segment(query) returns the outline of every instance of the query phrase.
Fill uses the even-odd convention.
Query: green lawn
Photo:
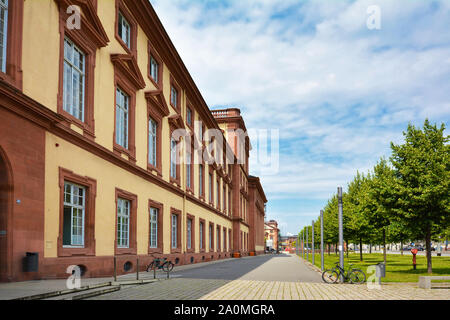
[[[450,257],[441,257],[433,256],[432,261],[433,273],[428,275],[427,270],[426,257],[417,255],[416,257],[417,269],[413,270],[411,255],[389,254],[387,255],[386,278],[381,279],[384,282],[417,282],[420,276],[433,275],[431,276],[446,275],[450,275]],[[383,254],[381,253],[363,254],[364,261],[360,261],[359,253],[350,253],[348,260],[345,252],[344,259],[345,269],[347,269],[348,264],[354,264],[353,268],[359,268],[369,277],[367,270],[368,266],[383,262]],[[329,254],[325,252],[324,256],[325,260],[325,269],[334,267],[335,263],[339,261],[339,256],[334,253]],[[321,265],[320,254],[315,254],[315,265],[320,268]],[[310,253],[308,261],[312,262],[312,256]]]

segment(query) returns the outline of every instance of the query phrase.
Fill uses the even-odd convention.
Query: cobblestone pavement
[[[119,291],[104,295],[92,298],[91,300],[197,300],[223,286],[230,282],[230,280],[197,279],[188,279],[175,278],[167,280],[161,280],[155,283],[124,288]]]
[[[366,285],[336,284],[332,285],[323,283],[280,282],[276,281],[268,282],[262,281],[235,280],[227,284],[200,298],[200,300],[450,300],[450,289],[431,289],[427,290],[418,288],[416,284],[390,284],[382,285],[380,290],[376,289],[369,290]]]
[[[162,280],[156,283],[126,288],[116,292],[93,298],[93,300],[450,300],[450,289],[431,289],[427,290],[418,288],[416,284],[383,284],[380,290],[376,289],[369,290],[366,285],[334,284],[317,283],[243,280],[236,280],[192,279],[176,278],[168,280]]]

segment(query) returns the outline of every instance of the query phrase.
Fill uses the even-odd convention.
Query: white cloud
[[[248,128],[280,129],[281,144],[280,171],[277,176],[266,176],[253,167],[254,174],[260,174],[269,199],[294,197],[326,200],[338,184],[345,186],[357,170],[366,171],[383,155],[389,155],[389,141],[400,142],[408,121],[421,125],[426,117],[435,122],[447,122],[450,117],[450,105],[448,98],[450,80],[450,1],[402,1],[380,0],[376,3],[381,7],[382,30],[370,31],[366,28],[367,8],[373,2],[368,0],[344,1],[255,0],[210,2],[183,0],[179,1],[151,0],[153,5],[206,101],[211,106],[240,106]],[[282,208],[272,208],[282,215]]]

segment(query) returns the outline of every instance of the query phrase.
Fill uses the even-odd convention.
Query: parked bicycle
[[[154,259],[147,267],[147,272],[154,271],[155,269],[158,270],[162,269],[165,272],[170,272],[174,268],[174,264],[170,261],[167,260],[167,258],[162,258],[164,259]]]
[[[322,274],[322,278],[325,283],[335,283],[339,280],[341,276],[344,278],[344,282],[348,281],[353,284],[360,284],[365,283],[366,279],[366,275],[363,271],[359,269],[351,268],[354,264],[350,264],[348,270],[346,271],[339,266],[339,262],[337,262],[335,267],[331,269],[325,270]]]

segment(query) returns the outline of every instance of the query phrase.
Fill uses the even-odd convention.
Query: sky
[[[303,226],[310,225],[340,185],[345,189],[357,171],[368,172],[380,158],[390,156],[390,142],[401,144],[408,122],[421,127],[426,118],[435,123],[449,125],[450,116],[450,1],[406,0],[397,1],[387,0],[311,0],[150,0],[177,50],[210,108],[236,107],[240,109],[248,129],[278,131],[279,139],[278,170],[269,170],[258,159],[258,148],[253,148],[250,157],[250,174],[259,176],[268,199],[266,220],[276,219],[283,235],[297,234]],[[367,22],[379,17],[379,28],[368,28]],[[377,17],[367,8],[376,4],[380,10]]]

